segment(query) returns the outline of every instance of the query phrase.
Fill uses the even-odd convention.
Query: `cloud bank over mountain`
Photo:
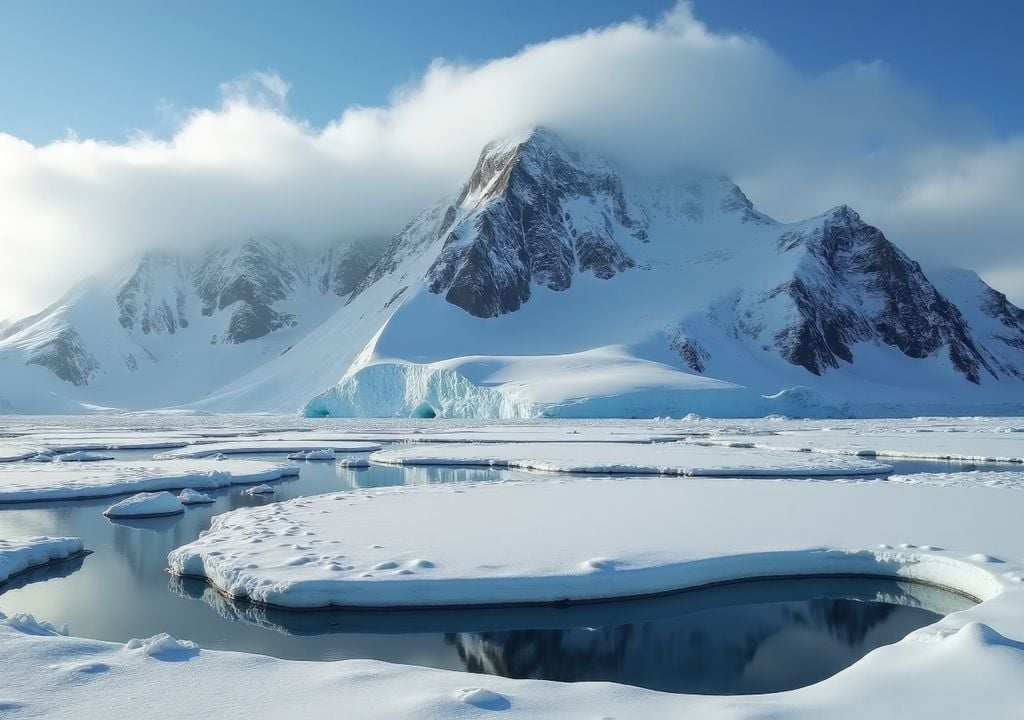
[[[288,110],[288,81],[272,71],[257,72],[223,84],[218,107],[186,111],[170,138],[137,135],[120,144],[75,137],[40,146],[0,133],[0,317],[22,315],[51,300],[78,279],[147,249],[197,247],[254,235],[278,234],[311,242],[390,235],[430,202],[458,188],[486,141],[538,123],[620,158],[646,173],[682,164],[730,174],[762,210],[783,220],[805,217],[846,202],[923,262],[972,266],[1018,302],[1024,301],[1024,208],[1017,197],[1024,184],[1024,136],[998,137],[966,110],[937,107],[878,62],[840,67],[820,76],[802,73],[756,38],[710,32],[684,3],[653,24],[637,20],[527,47],[516,55],[473,65],[436,60],[415,83],[396,89],[386,107],[350,107],[325,127],[314,127]]]

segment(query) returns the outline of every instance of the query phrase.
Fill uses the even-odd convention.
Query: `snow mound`
[[[589,474],[675,475],[721,477],[836,477],[862,475],[888,475],[892,470],[891,466],[868,460],[746,448],[722,448],[691,443],[621,444],[599,443],[514,443],[416,445],[387,449],[371,454],[370,459],[373,463],[397,465],[439,465],[514,468],[548,472]]]
[[[113,456],[104,455],[82,451],[73,452],[58,454],[53,457],[53,462],[92,462],[114,460]]]
[[[340,468],[366,468],[370,466],[370,462],[367,458],[357,457],[345,457],[337,460],[337,466]]]
[[[27,635],[44,636],[67,636],[69,632],[67,626],[63,625],[59,628],[48,622],[37,620],[32,614],[24,613],[18,613],[9,617],[5,617],[0,614],[0,624],[7,626]]]
[[[509,709],[511,704],[508,698],[501,694],[482,687],[470,687],[459,689],[453,693],[453,697],[459,702],[482,709],[487,710],[499,711]]]
[[[132,639],[125,644],[125,650],[139,653],[159,660],[172,661],[186,660],[199,654],[199,648],[196,644],[186,640],[178,640],[164,632],[146,639]]]
[[[322,449],[318,450],[313,450],[296,452],[288,455],[288,460],[305,461],[333,461],[335,458],[335,451],[332,449]]]
[[[185,488],[179,493],[178,498],[183,505],[208,504],[215,502],[210,496],[199,492],[190,488]]]
[[[0,583],[6,582],[10,577],[26,570],[70,557],[84,551],[82,539],[71,537],[55,537],[39,536],[4,539],[0,537]]]
[[[108,517],[115,518],[145,518],[175,515],[184,512],[184,508],[180,500],[174,495],[166,491],[154,493],[139,493],[123,500],[107,508],[103,514]]]

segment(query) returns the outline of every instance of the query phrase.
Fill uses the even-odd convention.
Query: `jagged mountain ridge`
[[[550,131],[540,129],[486,146],[462,191],[417,216],[381,253],[325,254],[309,259],[268,246],[219,250],[196,272],[165,258],[160,283],[126,280],[118,300],[120,325],[131,335],[179,337],[199,322],[207,333],[217,321],[217,342],[256,356],[249,369],[180,402],[208,410],[290,410],[301,404],[311,414],[407,415],[422,412],[479,416],[569,415],[794,414],[896,414],[961,410],[1007,412],[1024,406],[1024,313],[974,275],[931,274],[845,205],[800,223],[781,224],[759,212],[736,185],[722,176],[684,169],[656,179],[637,175],[605,158],[572,148]],[[294,288],[338,301],[321,315],[287,295]],[[0,331],[0,360],[13,329]]]
[[[126,269],[83,283],[53,305],[0,331],[0,354],[7,360],[44,368],[66,384],[83,389],[82,397],[102,406],[136,392],[144,402],[154,396],[147,384],[152,381],[180,383],[178,390],[161,394],[171,405],[185,402],[218,387],[205,382],[192,371],[231,357],[223,370],[243,374],[268,357],[281,352],[337,309],[380,254],[380,246],[359,242],[315,250],[281,240],[255,238],[192,256],[160,252],[147,253]],[[230,379],[230,372],[224,372],[222,382]]]

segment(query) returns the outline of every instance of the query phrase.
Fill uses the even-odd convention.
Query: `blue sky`
[[[383,105],[396,86],[415,80],[436,56],[475,62],[509,55],[528,45],[639,16],[653,20],[673,6],[672,0],[516,0],[349,1],[185,0],[105,0],[97,2],[6,0],[0,4],[0,130],[39,144],[64,136],[69,127],[82,136],[120,141],[138,128],[163,135],[171,131],[175,118],[167,108],[209,107],[217,101],[219,84],[249,71],[273,69],[292,84],[288,105],[294,114],[322,126],[351,104]],[[763,39],[798,68],[815,74],[851,61],[883,60],[911,86],[919,88],[940,104],[975,113],[1001,135],[1022,130],[1024,122],[1023,3],[1016,0],[856,0],[695,0],[695,13],[713,30],[745,32]]]
[[[637,172],[658,173],[684,164],[730,175],[761,210],[784,222],[806,218],[847,203],[925,266],[967,266],[1024,305],[1024,67],[1024,0],[699,0],[681,5],[669,0],[377,0],[373,2],[230,0],[0,0],[0,272],[0,318],[23,315],[53,300],[75,282],[129,261],[149,249],[191,250],[267,232],[314,242],[392,235],[430,203],[459,189],[485,142],[539,123],[618,159]]]

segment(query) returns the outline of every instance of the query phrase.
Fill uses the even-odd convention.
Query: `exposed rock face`
[[[165,254],[154,253],[144,257],[130,276],[125,280],[116,296],[121,326],[129,330],[138,329],[144,334],[173,334],[180,328],[188,328],[187,307],[189,288],[189,266],[181,259]],[[165,287],[160,288],[161,280],[169,280]]]
[[[45,367],[63,380],[77,386],[85,386],[99,368],[99,364],[90,352],[85,348],[78,333],[72,328],[66,326],[52,340],[35,348],[28,354],[27,363]]]
[[[493,317],[516,310],[529,299],[533,283],[558,291],[569,289],[575,272],[589,272],[605,280],[636,265],[619,241],[623,237],[646,240],[647,222],[641,209],[628,202],[617,174],[601,161],[591,161],[566,148],[556,136],[540,128],[520,142],[488,145],[484,150],[468,183],[446,215],[445,242],[441,253],[429,271],[430,290],[477,317]]]
[[[794,278],[775,289],[789,296],[800,314],[798,320],[777,332],[775,342],[784,357],[818,375],[830,368],[838,368],[840,362],[853,363],[852,346],[858,342],[877,341],[897,348],[908,357],[923,358],[944,349],[955,369],[976,384],[983,372],[993,376],[993,369],[976,346],[969,327],[957,308],[938,292],[919,267],[885,237],[878,229],[866,224],[851,208],[841,205],[815,221],[809,221],[801,232],[786,231],[779,239],[780,252],[805,252]]]

